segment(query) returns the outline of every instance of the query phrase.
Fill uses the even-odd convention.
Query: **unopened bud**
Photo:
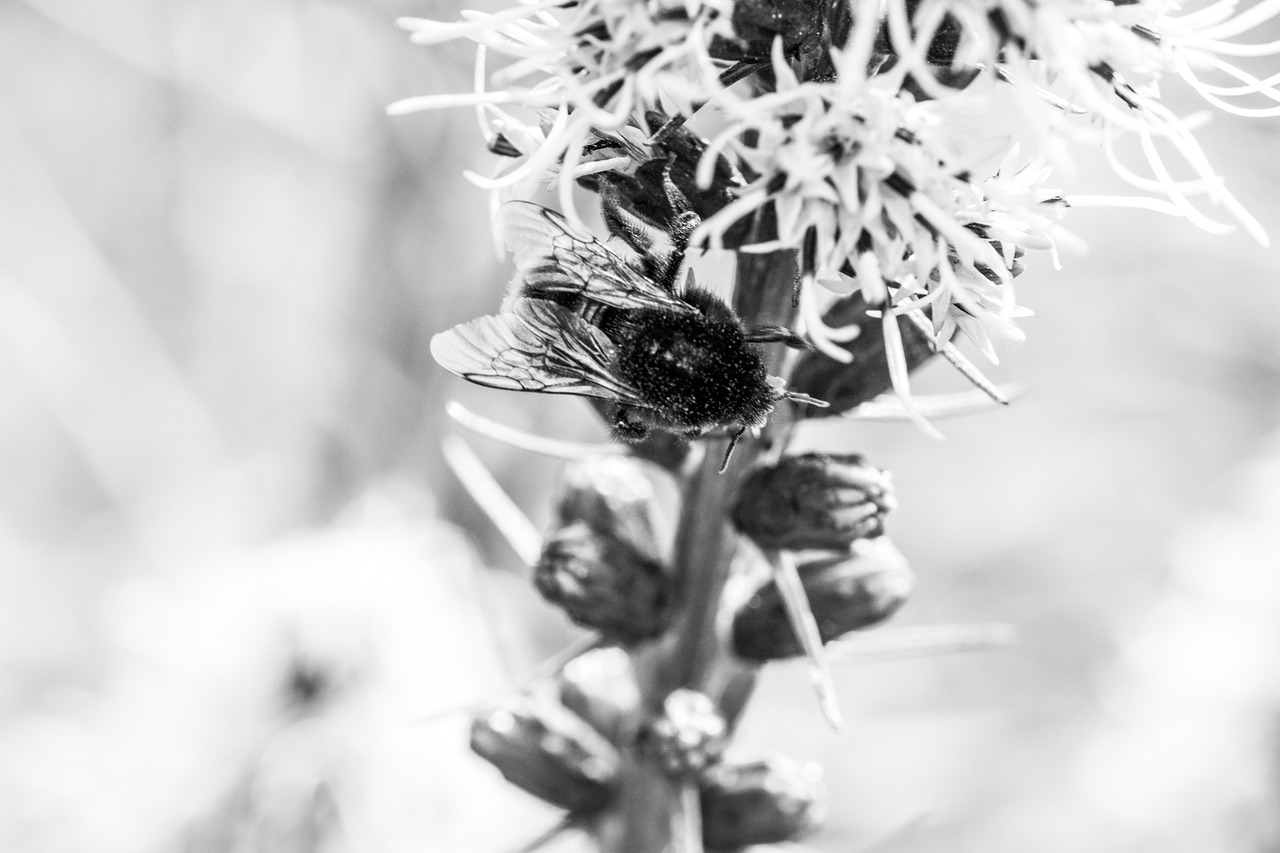
[[[829,407],[803,406],[797,409],[799,416],[810,418],[828,417],[848,411],[888,391],[892,386],[886,355],[882,318],[868,316],[866,312],[872,308],[859,292],[834,303],[824,316],[823,323],[833,327],[856,326],[860,331],[855,338],[839,345],[853,357],[850,363],[839,362],[817,350],[800,355],[788,384],[789,390],[803,393],[827,402]],[[915,370],[935,355],[933,344],[907,317],[897,317],[908,371]]]
[[[796,550],[809,549],[846,549],[854,539],[874,537],[883,533],[883,517],[896,506],[889,473],[866,464],[862,456],[812,453],[784,458],[775,465],[756,469],[744,483],[732,515],[736,525],[763,548]]]
[[[633,643],[659,634],[669,626],[674,616],[675,593],[673,580],[661,564],[621,539],[598,532],[583,522],[575,522],[558,529],[544,544],[542,554],[534,569],[534,583],[539,592],[550,602],[562,608],[574,623],[599,631],[606,638],[624,643]]]
[[[606,647],[592,650],[572,660],[561,671],[558,682],[560,699],[564,706],[578,715],[615,743],[622,742],[629,727],[636,718],[641,702],[641,696],[630,657],[625,651],[617,647]]]
[[[565,709],[549,703],[537,703],[528,695],[520,695],[474,719],[471,731],[471,749],[495,766],[509,782],[543,800],[577,814],[590,814],[598,811],[606,805],[615,787],[620,758],[615,748],[585,722]]]
[[[658,560],[671,537],[676,513],[674,492],[659,496],[659,478],[662,474],[638,460],[625,456],[596,456],[568,463],[561,474],[556,513],[562,526],[580,521],[598,532],[624,541],[651,559]]]
[[[704,846],[709,850],[734,850],[756,844],[775,844],[798,839],[820,828],[826,813],[826,791],[820,766],[811,762],[799,762],[781,757],[775,757],[768,760],[744,764],[722,764],[704,775],[701,796]]]
[[[696,775],[718,761],[725,747],[728,731],[726,723],[709,697],[697,691],[682,688],[672,692],[664,702],[662,714],[649,722],[642,734],[641,740],[642,748],[652,756],[667,773],[677,776]]]
[[[855,630],[876,624],[889,617],[907,600],[914,584],[914,577],[905,558],[886,536],[853,541],[849,553],[804,564],[798,567],[802,583],[823,642],[829,642]],[[733,649],[743,658],[758,661],[782,659],[803,654],[802,646],[794,631],[776,583],[770,580],[735,615],[732,630]]]

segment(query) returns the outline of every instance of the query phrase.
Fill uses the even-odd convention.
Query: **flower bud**
[[[823,642],[829,642],[855,630],[873,625],[889,617],[907,600],[914,583],[914,577],[904,557],[886,536],[854,540],[849,553],[810,562],[799,567],[801,580]],[[760,662],[798,656],[804,651],[794,632],[776,583],[770,580],[735,614],[732,630],[733,649],[743,658]]]
[[[704,846],[709,850],[733,850],[751,845],[780,843],[798,839],[817,830],[825,818],[826,791],[820,767],[815,763],[775,757],[768,760],[744,764],[722,764],[704,775],[701,797]]]
[[[835,302],[824,316],[824,323],[832,327],[857,326],[861,331],[855,338],[839,345],[853,356],[852,363],[842,363],[818,351],[804,353],[799,358],[788,384],[789,389],[826,401],[829,407],[803,406],[796,409],[799,417],[816,418],[833,416],[850,410],[890,390],[892,383],[886,358],[882,319],[865,314],[871,307],[859,292]],[[935,355],[931,341],[905,316],[897,319],[908,370],[912,372]]]
[[[672,537],[676,510],[669,506],[659,506],[658,490],[655,485],[656,475],[644,464],[627,456],[598,456],[569,463],[562,472],[555,511],[562,525],[581,522],[597,532],[623,541],[656,562]],[[674,498],[669,497],[664,503],[674,503]]]
[[[670,625],[675,613],[675,592],[673,580],[661,564],[621,539],[596,531],[584,522],[573,522],[557,530],[544,544],[542,554],[534,569],[534,585],[546,599],[562,608],[574,623],[599,631],[604,637],[623,643],[633,643],[660,634]]]
[[[709,697],[697,691],[682,688],[674,691],[664,701],[662,714],[649,722],[641,735],[641,748],[655,758],[664,771],[677,776],[696,775],[718,761],[724,749],[728,733],[727,724]]]
[[[636,718],[641,702],[641,696],[629,654],[616,646],[592,650],[572,660],[561,671],[558,681],[560,700],[564,706],[582,718],[615,743],[623,742],[632,720]]]
[[[809,549],[846,549],[853,540],[882,535],[884,515],[896,507],[890,476],[883,470],[867,465],[860,455],[834,455],[811,453],[784,458],[774,466],[757,468],[744,483],[732,515],[736,525],[763,548],[796,550]]]
[[[494,765],[509,782],[543,800],[574,813],[595,813],[606,805],[615,787],[620,758],[615,748],[584,721],[563,708],[547,703],[536,703],[527,695],[522,694],[475,718],[471,731],[471,748]]]

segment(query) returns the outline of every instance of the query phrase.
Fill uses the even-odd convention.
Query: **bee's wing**
[[[475,319],[433,336],[430,350],[438,363],[455,374],[477,384],[509,390],[566,394],[600,398],[648,408],[636,389],[610,371],[615,345],[600,331],[558,304],[536,299],[519,299],[504,313]]]
[[[517,201],[502,205],[501,225],[504,238],[514,254],[517,269],[513,299],[525,294],[540,296],[567,295],[581,297],[613,308],[626,309],[652,308],[683,313],[697,312],[695,308],[635,270],[596,239],[575,234],[560,214],[535,204]]]

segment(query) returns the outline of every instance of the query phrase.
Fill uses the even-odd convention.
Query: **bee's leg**
[[[588,154],[610,149],[623,150],[621,143],[615,140],[607,138],[602,138],[583,146],[581,150],[583,154]]]
[[[812,346],[799,335],[787,328],[773,324],[762,324],[747,331],[745,340],[750,343],[769,343],[780,342],[793,349],[812,350]]]
[[[721,464],[719,469],[719,473],[724,473],[728,466],[733,453],[746,428],[747,427],[743,426],[733,433],[732,433]]]
[[[609,232],[624,241],[641,256],[648,257],[652,255],[654,240],[653,236],[641,221],[623,208],[618,189],[611,182],[603,182],[600,189],[601,207],[602,217]]]
[[[674,157],[672,154],[663,170],[663,187],[673,215],[668,227],[672,250],[666,259],[663,281],[674,292],[679,292],[679,277],[690,239],[694,231],[701,223],[701,219],[691,206],[687,198],[676,185],[671,174]]]
[[[655,132],[654,130],[646,144],[650,147],[660,146],[674,133],[680,129],[687,121],[687,115],[679,114],[675,116],[667,118]],[[661,117],[662,113],[652,112],[645,117]],[[654,123],[650,123],[651,128]]]
[[[664,195],[672,212],[672,228],[686,214],[692,214],[694,219],[693,228],[701,221],[694,212],[691,204],[688,199],[675,183],[671,173],[677,156],[673,153],[668,156],[667,162],[663,169],[662,178]]]
[[[668,290],[678,293],[683,290],[680,280],[690,237],[701,221],[697,214],[691,210],[680,214],[673,220],[670,231],[673,248],[666,258],[662,268],[661,281]]]

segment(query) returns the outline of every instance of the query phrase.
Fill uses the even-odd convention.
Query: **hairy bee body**
[[[760,426],[774,406],[776,396],[759,353],[747,341],[746,332],[738,318],[723,302],[708,292],[690,288],[682,298],[699,310],[695,315],[645,308],[626,313],[601,327],[617,346],[615,365],[617,373],[639,389],[644,398],[653,404],[653,414],[666,418],[670,425],[651,423],[673,431],[693,433],[728,424]],[[632,414],[624,412],[623,421]]]
[[[466,322],[432,338],[432,351],[437,361],[452,372],[477,384],[514,390],[570,394],[607,400],[617,404],[613,431],[621,440],[640,441],[656,428],[690,439],[716,428],[761,427],[779,400],[787,396],[774,386],[756,344],[789,338],[776,329],[750,333],[731,309],[715,295],[695,287],[677,288],[678,263],[654,254],[629,263],[595,240],[574,234],[560,214],[530,203],[514,202],[503,207],[503,230],[516,259],[516,272],[501,313]]]

